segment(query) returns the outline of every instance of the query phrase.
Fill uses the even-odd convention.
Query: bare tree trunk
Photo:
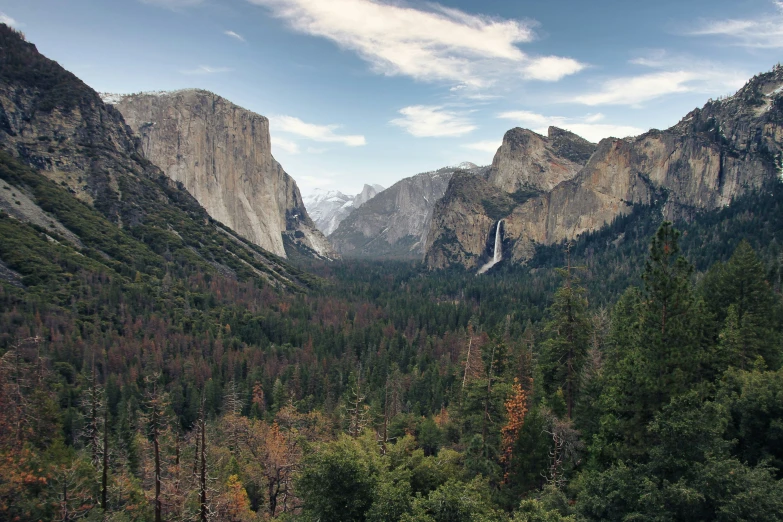
[[[108,411],[108,405],[105,406],[104,413],[103,447],[102,487],[101,488],[101,506],[105,512],[108,508],[107,501],[108,479],[109,454]]]
[[[205,411],[204,399],[202,399],[202,403],[199,423],[200,427],[200,440],[201,445],[200,454],[200,522],[207,522],[208,518],[207,499],[207,483],[206,460],[206,456]]]
[[[162,505],[160,497],[161,495],[161,470],[160,461],[159,438],[156,428],[153,434],[154,459],[155,465],[155,522],[162,522]]]
[[[470,361],[471,351],[473,336],[471,331],[469,329],[469,344],[468,348],[464,374],[462,384],[462,392],[464,390],[466,383],[468,372],[470,365]]]

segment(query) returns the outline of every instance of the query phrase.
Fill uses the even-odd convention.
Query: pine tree
[[[643,275],[644,286],[642,290],[629,289],[615,306],[605,363],[602,372],[605,381],[601,408],[608,416],[602,419],[602,431],[599,437],[603,449],[597,451],[608,458],[642,458],[650,444],[647,427],[655,415],[672,397],[683,393],[705,376],[704,367],[708,352],[706,331],[707,315],[702,304],[694,294],[690,279],[692,268],[680,254],[678,243],[679,233],[667,222],[663,222],[651,243],[650,252]]]
[[[558,270],[564,281],[555,294],[553,303],[549,309],[551,318],[544,329],[550,336],[543,344],[540,362],[544,389],[549,396],[559,389],[563,390],[567,407],[567,415],[570,420],[573,416],[573,411],[577,398],[581,371],[587,354],[592,333],[592,325],[587,312],[586,289],[579,284],[579,279],[572,274],[575,268],[571,266],[569,253],[567,267]]]
[[[641,333],[637,348],[643,372],[639,385],[648,393],[654,410],[668,402],[669,397],[686,391],[690,385],[698,379],[704,362],[705,324],[705,313],[694,295],[691,281],[692,267],[681,255],[678,241],[680,234],[670,223],[664,221],[651,242],[650,252],[642,278],[644,282]]]
[[[759,356],[763,357],[769,367],[776,368],[781,365],[781,350],[776,333],[780,320],[780,311],[778,301],[766,278],[766,273],[763,265],[747,241],[742,241],[728,262],[714,265],[708,272],[701,286],[701,291],[709,311],[715,319],[717,329],[728,334],[728,329],[736,328],[733,355],[728,359],[720,359],[712,363],[717,374],[723,371],[730,365],[745,368]]]

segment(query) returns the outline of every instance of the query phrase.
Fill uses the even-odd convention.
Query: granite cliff
[[[199,266],[202,272],[214,271],[241,279],[258,277],[278,286],[301,287],[309,278],[274,255],[250,244],[213,220],[199,203],[179,184],[165,175],[156,165],[144,158],[141,144],[116,108],[104,103],[99,95],[75,76],[41,54],[16,31],[0,23],[0,150],[10,164],[21,164],[34,170],[24,175],[14,175],[11,167],[3,171],[11,199],[4,197],[0,204],[14,220],[36,224],[50,234],[64,239],[84,256],[98,259],[112,270],[124,263],[144,271],[149,269],[147,263],[156,264],[159,278],[169,269],[166,262]],[[148,258],[133,258],[141,252],[148,252]],[[74,205],[73,197],[82,202]]]
[[[634,205],[646,205],[656,201],[665,201],[664,212],[666,219],[689,218],[696,213],[729,205],[733,199],[750,189],[759,188],[780,174],[783,162],[783,68],[777,66],[772,72],[757,75],[732,97],[712,102],[688,114],[676,125],[664,131],[653,130],[635,138],[602,140],[583,168],[573,178],[563,180],[549,190],[540,183],[541,194],[523,198],[493,215],[471,198],[470,192],[445,199],[435,210],[426,259],[429,268],[440,268],[456,264],[473,269],[488,258],[487,249],[497,221],[504,220],[503,246],[517,263],[527,261],[536,244],[552,244],[604,226],[617,216],[629,213]],[[516,186],[507,180],[534,179],[541,148],[537,145],[531,158],[512,157],[526,154],[528,149],[508,147],[511,158],[496,157],[488,182],[478,197],[486,199],[489,192],[508,192]],[[457,231],[468,220],[476,229],[470,236]],[[586,150],[579,156],[571,155],[568,161],[585,157]]]
[[[386,258],[390,257],[414,259],[420,259],[426,250],[426,243],[434,206],[444,194],[454,173],[463,171],[455,167],[447,167],[435,171],[419,174],[402,180],[377,195],[348,216],[329,237],[338,252],[344,256],[355,257]],[[471,169],[472,175],[484,175],[487,169],[470,164],[459,165]]]
[[[238,106],[219,96],[203,90],[191,89],[166,93],[142,94],[122,96],[106,95],[140,138],[143,155],[160,168],[173,180],[182,184],[208,212],[210,216],[253,243],[281,257],[286,257],[286,247],[299,247],[316,256],[332,257],[334,251],[309,217],[296,183],[272,156],[268,119]]]
[[[527,129],[515,128],[505,134],[502,143],[495,156],[487,178],[491,184],[507,192],[512,193],[522,190],[530,190],[549,191],[562,182],[573,178],[587,161],[597,146],[570,132],[554,127],[549,127],[547,138]]]

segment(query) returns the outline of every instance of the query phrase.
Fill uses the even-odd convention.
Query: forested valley
[[[179,236],[143,227],[117,228],[50,180],[2,154],[0,190],[24,193],[79,235],[81,246],[38,226],[1,214],[0,359],[0,520],[221,521],[282,520],[341,521],[524,521],[783,520],[783,310],[781,306],[783,187],[779,182],[747,195],[721,211],[701,213],[689,222],[663,223],[659,206],[645,207],[571,243],[540,248],[527,266],[500,265],[482,277],[458,269],[428,272],[420,263],[298,260],[286,273],[297,275],[296,285],[274,285],[250,272],[227,273],[193,255],[196,247],[222,256],[224,237],[216,233],[195,246]]]

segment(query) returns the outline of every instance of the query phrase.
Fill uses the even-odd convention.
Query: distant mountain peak
[[[364,184],[361,192],[356,195],[347,195],[337,190],[316,188],[303,198],[304,205],[319,230],[328,235],[335,231],[342,221],[358,208],[384,190],[384,187],[378,184]]]

